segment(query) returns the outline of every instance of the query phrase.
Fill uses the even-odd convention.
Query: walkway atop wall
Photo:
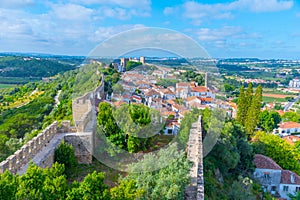
[[[185,199],[188,200],[203,200],[204,198],[204,186],[203,165],[203,156],[202,135],[202,130],[201,117],[200,115],[198,121],[192,124],[192,128],[190,130],[188,145],[188,158],[193,164],[193,165],[190,170],[190,176],[191,178],[190,185],[186,187],[185,195]]]
[[[49,157],[54,151],[56,147],[60,144],[64,137],[65,136],[70,133],[67,133],[59,133],[55,135],[48,144],[44,147],[33,157],[32,162],[36,164],[37,166],[41,166],[44,164],[41,162],[45,161],[44,159]],[[25,173],[29,165],[29,163],[28,163],[22,167],[22,169],[17,172],[20,175]],[[75,134],[73,133],[71,133],[71,134]],[[46,164],[45,162],[44,165]]]

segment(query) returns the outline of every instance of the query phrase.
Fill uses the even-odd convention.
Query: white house
[[[300,81],[297,77],[296,79],[290,80],[289,85],[291,88],[300,88]]]
[[[278,129],[274,129],[273,132],[274,134],[278,134],[282,136],[291,135],[289,134],[295,133],[299,133],[300,131],[300,123],[292,122],[282,122],[281,124],[280,122]]]
[[[254,172],[254,177],[262,186],[264,190],[270,192],[273,196],[277,198],[281,198],[289,200],[290,199],[288,195],[296,193],[300,191],[300,176],[293,172],[288,170],[284,170],[274,161],[270,158],[266,156],[260,154],[256,154],[254,159],[254,163],[256,167],[255,171]]]
[[[164,135],[177,135],[178,131],[179,131],[179,127],[180,127],[179,123],[175,121],[172,121],[167,123],[165,128],[164,131]]]
[[[196,87],[191,87],[191,96],[195,96],[205,98],[215,98],[215,96],[207,87],[203,86],[194,86]]]

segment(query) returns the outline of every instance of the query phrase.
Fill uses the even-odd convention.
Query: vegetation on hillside
[[[5,77],[48,77],[53,76],[61,72],[67,71],[70,70],[75,69],[75,66],[70,64],[63,63],[53,59],[40,59],[34,58],[14,57],[1,57],[0,60],[0,76]]]

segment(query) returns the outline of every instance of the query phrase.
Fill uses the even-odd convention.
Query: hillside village
[[[238,123],[242,126],[234,125],[234,129],[230,129],[230,134],[236,134],[240,131],[244,133],[244,138],[231,143],[237,147],[228,146],[230,153],[234,154],[237,148],[242,148],[246,145],[252,145],[248,149],[240,151],[252,152],[256,144],[273,145],[272,149],[280,147],[280,151],[270,150],[266,152],[256,148],[254,159],[250,157],[245,160],[251,160],[251,164],[246,168],[247,174],[250,170],[252,175],[242,174],[250,177],[260,185],[263,194],[270,193],[274,198],[290,199],[290,195],[300,191],[300,179],[298,175],[300,171],[297,154],[295,152],[299,146],[300,136],[300,126],[298,113],[299,107],[299,99],[296,95],[300,85],[297,77],[292,78],[287,84],[275,89],[266,87],[262,91],[262,100],[259,107],[258,123],[252,133],[248,133],[246,122],[239,121],[239,112],[242,108],[238,102],[242,92],[239,87],[245,86],[245,90],[254,85],[251,93],[254,97],[259,84],[269,84],[259,79],[248,79],[238,78],[240,85],[230,85],[229,90],[218,89],[211,84],[213,74],[187,67],[167,67],[163,65],[148,63],[145,57],[139,58],[122,58],[110,64],[104,64],[99,61],[91,60],[91,66],[98,67],[99,72],[103,73],[100,79],[105,81],[103,98],[94,105],[98,115],[100,111],[96,104],[102,102],[120,109],[123,104],[141,106],[158,111],[166,123],[157,135],[155,143],[149,143],[152,149],[158,149],[172,139],[183,134],[182,129],[197,119],[199,114],[203,115],[206,111],[210,112],[217,109],[226,110],[226,124]],[[70,108],[67,104],[72,101],[70,94],[70,88],[59,86],[61,81],[65,85],[70,84],[74,75],[70,73],[65,77],[60,75],[46,79],[36,84],[41,84],[49,86],[57,84],[56,89],[50,93],[45,90],[41,90],[41,94],[33,98],[40,99],[45,93],[49,102],[55,99],[54,112],[46,119],[53,120],[72,119]],[[213,176],[208,171],[207,159],[204,159],[204,184],[211,181]],[[226,155],[226,144],[219,153],[212,156],[222,156],[214,161],[223,163]],[[27,95],[37,90],[35,85],[28,85],[21,92]],[[146,152],[150,149],[138,148],[132,154]],[[203,191],[208,195],[214,189],[210,188]],[[240,153],[241,158],[232,156],[240,162],[244,162]],[[88,79],[94,72],[90,71],[86,75]],[[12,149],[7,155],[14,153],[17,149]],[[250,104],[243,106],[250,111]],[[206,122],[202,120],[202,127],[207,126]],[[13,128],[6,127],[1,130],[6,131]],[[3,149],[7,148],[8,142],[3,144]],[[30,106],[30,102],[19,108]],[[68,102],[63,100],[67,93]],[[227,79],[224,83],[220,83],[228,86]],[[123,141],[123,136],[120,136],[119,140]],[[225,142],[220,140],[220,146]],[[92,157],[89,163],[93,165]],[[246,166],[246,162],[239,164]],[[221,176],[215,180],[222,180]],[[68,110],[63,111],[62,106]],[[276,101],[280,98],[284,101]],[[241,136],[233,136],[237,139]],[[46,106],[39,106],[45,109]],[[65,113],[70,113],[67,117]],[[134,142],[139,143],[139,139]]]
[[[160,114],[168,121],[162,134],[169,135],[176,135],[180,129],[180,125],[185,113],[190,112],[192,108],[203,109],[208,109],[221,108],[226,110],[228,118],[236,118],[237,110],[237,105],[230,97],[225,100],[218,99],[215,94],[208,86],[208,74],[199,71],[195,72],[204,75],[204,85],[198,85],[195,81],[187,82],[179,80],[175,86],[164,87],[156,83],[158,79],[176,79],[176,75],[186,72],[186,70],[176,70],[159,66],[154,66],[157,68],[150,73],[142,70],[125,71],[121,66],[117,68],[122,71],[121,80],[117,83],[119,86],[108,99],[116,108],[122,104],[143,104],[151,108],[159,110]],[[261,185],[264,191],[269,192],[273,197],[284,199],[290,199],[288,194],[300,191],[300,176],[289,170],[282,169],[277,163],[267,156],[256,154],[254,161],[256,168],[254,172],[254,177]],[[300,140],[300,123],[291,121],[281,121],[270,133],[281,136],[282,140],[286,141],[292,145],[296,142]],[[281,116],[293,106],[291,105],[284,111],[275,109],[276,103],[265,103],[260,111],[276,112]],[[300,89],[299,81],[296,77],[289,82],[289,86],[283,90],[287,92],[298,92]],[[244,82],[249,84],[250,81],[258,84],[267,82],[254,79],[245,79]],[[283,107],[287,107],[289,103],[286,102],[279,104]],[[143,65],[147,65],[143,59]],[[137,58],[134,62],[138,62]],[[116,66],[124,65],[122,64]]]

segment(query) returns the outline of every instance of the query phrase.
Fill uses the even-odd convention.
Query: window
[[[300,187],[296,187],[296,192],[299,192],[300,191]]]
[[[271,189],[271,191],[276,191],[276,186],[272,186]]]
[[[264,177],[265,179],[269,179],[270,177],[269,173],[268,172],[264,172]]]
[[[283,191],[288,192],[289,186],[283,186]]]

